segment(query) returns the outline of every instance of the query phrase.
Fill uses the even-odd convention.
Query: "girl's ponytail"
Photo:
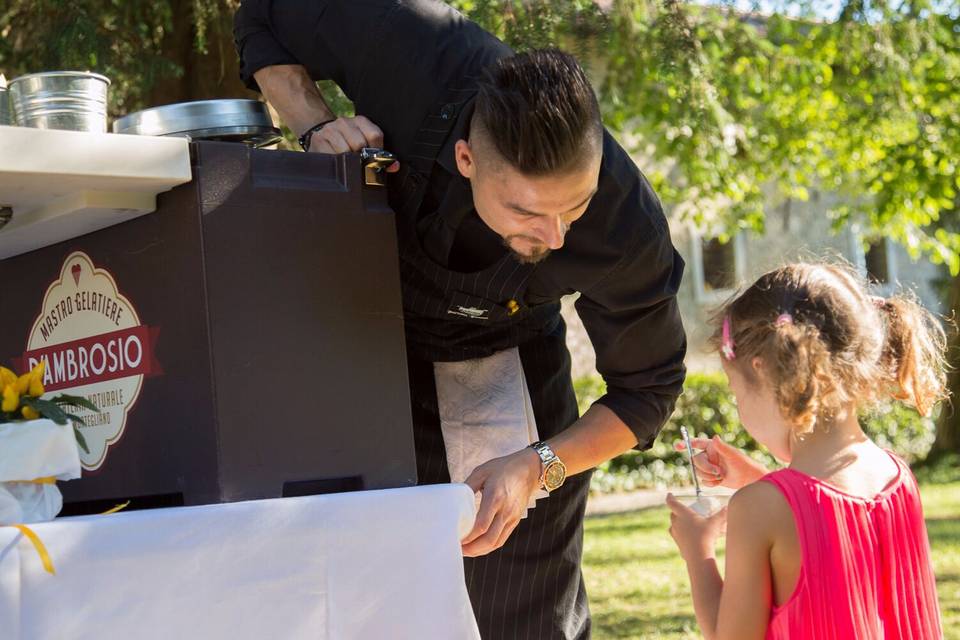
[[[943,328],[933,315],[913,300],[902,296],[897,296],[885,299],[876,299],[886,328],[881,359],[881,365],[888,378],[891,396],[914,406],[920,414],[926,416],[937,402],[946,397],[945,351],[946,339]]]

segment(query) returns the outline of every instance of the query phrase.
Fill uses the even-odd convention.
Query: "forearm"
[[[319,122],[337,117],[326,103],[304,67],[299,65],[275,65],[265,67],[255,72],[254,76],[265,98],[276,109],[282,121],[298,136]]]
[[[636,437],[626,424],[610,409],[604,405],[594,404],[576,423],[547,442],[566,467],[569,476],[588,470],[629,450],[637,444]]]
[[[715,557],[709,556],[697,560],[687,561],[687,568],[690,581],[695,613],[702,634],[706,640],[713,640],[716,636],[718,617],[723,585],[723,580],[720,574]]]

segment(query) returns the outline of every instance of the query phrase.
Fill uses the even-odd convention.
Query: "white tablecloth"
[[[0,635],[4,640],[145,639],[370,639],[475,639],[479,636],[465,587],[459,539],[472,525],[474,499],[465,485],[440,485],[414,488],[144,511],[62,519],[32,526],[49,550],[58,574],[46,574],[34,549],[14,528],[0,528]]]

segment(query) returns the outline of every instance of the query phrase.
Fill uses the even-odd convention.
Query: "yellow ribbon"
[[[44,569],[55,576],[55,569],[53,565],[52,560],[43,542],[31,528],[25,525],[20,524],[8,525],[9,526],[17,529],[31,542],[41,559]],[[31,480],[15,481],[12,482],[19,482],[39,484],[55,484],[57,480],[53,477],[42,477]]]
[[[31,543],[40,557],[42,564],[45,570],[52,575],[56,574],[52,560],[47,549],[42,541],[36,533],[28,526],[21,524],[15,524],[13,525],[7,525],[20,531]],[[40,484],[55,484],[57,480],[53,477],[43,477],[21,482]],[[102,515],[107,515],[115,513],[127,507],[130,503],[129,500],[102,513]]]
[[[37,534],[28,526],[20,524],[9,525],[10,526],[17,529],[31,542],[41,559],[44,569],[51,574],[55,576],[55,570],[49,554],[45,546]]]
[[[121,504],[119,504],[112,508],[102,513],[101,515],[107,515],[115,513],[125,508],[130,504],[130,500],[129,500]]]

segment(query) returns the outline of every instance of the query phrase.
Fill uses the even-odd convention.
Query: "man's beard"
[[[511,240],[519,238],[525,238],[529,240],[529,236],[513,235],[503,238],[503,243],[514,257],[520,262],[524,264],[534,264],[540,262],[550,255],[551,251],[549,248],[541,244],[536,244],[533,253],[529,254],[523,254],[512,247]]]

